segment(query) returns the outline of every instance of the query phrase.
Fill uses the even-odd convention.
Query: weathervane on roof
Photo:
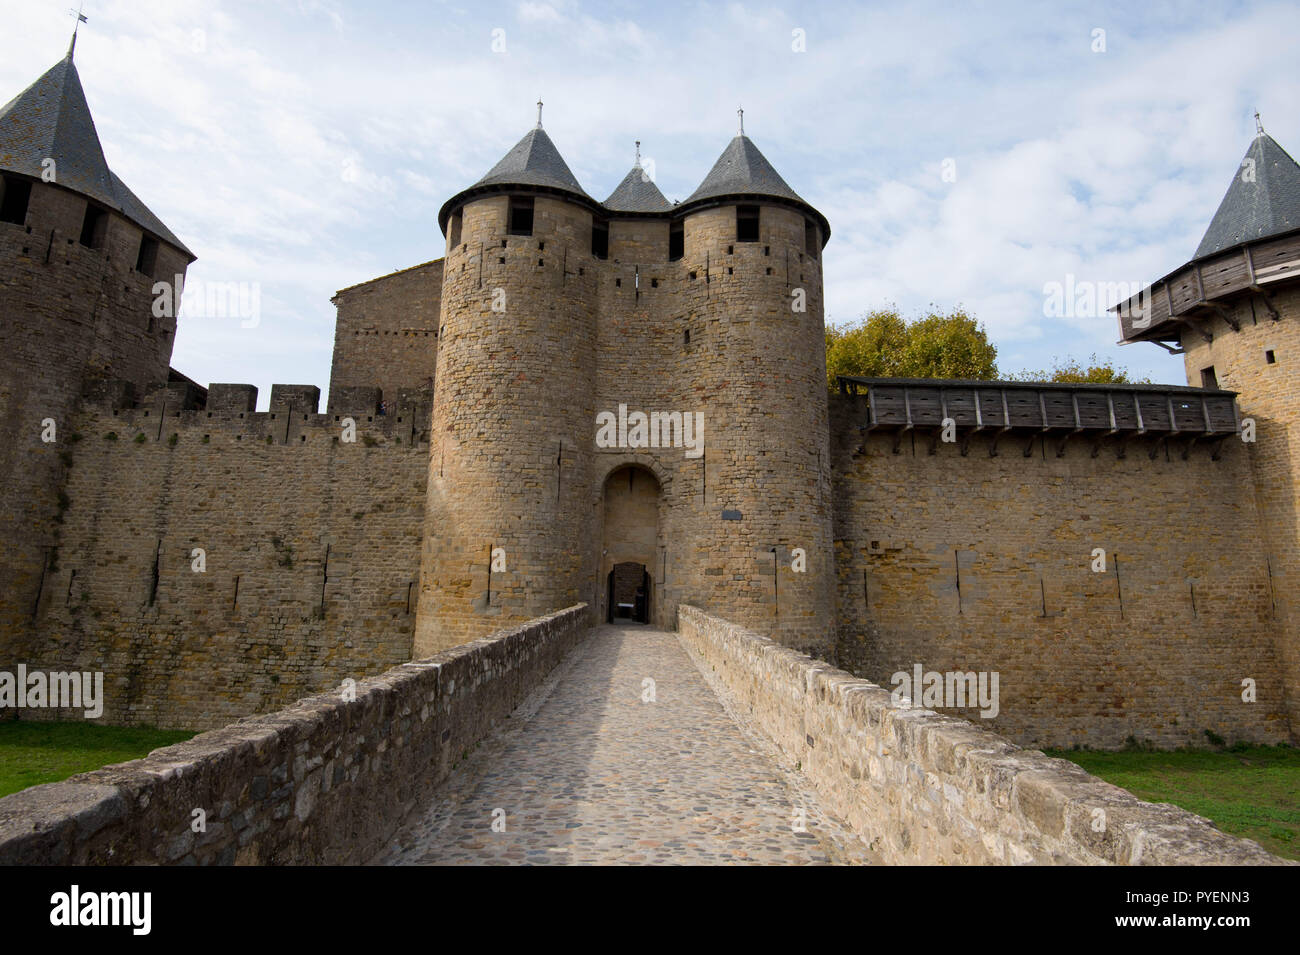
[[[742,136],[744,135],[743,122],[743,108],[738,108],[739,126],[738,135]]]
[[[1256,109],[1254,114],[1257,130],[1257,135],[1262,135],[1264,131],[1263,129],[1259,111]]]
[[[88,18],[83,14],[84,3],[79,3],[79,7],[75,10],[69,9],[69,14],[76,16],[76,21],[67,56],[69,59],[73,57],[77,35],[80,23],[84,22],[88,22]]]
[[[542,114],[543,102],[539,97],[537,104],[538,113],[537,122],[537,128],[540,129],[542,128]]]
[[[635,141],[636,151],[635,166],[639,168],[641,165],[640,148],[640,140]]]

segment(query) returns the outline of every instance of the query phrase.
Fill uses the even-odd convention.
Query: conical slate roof
[[[633,167],[603,204],[606,209],[615,212],[662,212],[671,210],[673,206],[663,195],[638,162]]]
[[[539,125],[527,133],[473,188],[489,185],[528,185],[549,187],[576,193],[589,198],[576,179],[549,137]]]
[[[55,183],[91,198],[123,214],[133,222],[190,255],[190,251],[109,169],[71,53],[0,109],[0,169],[40,179],[44,170],[43,159],[54,159]]]
[[[741,133],[730,142],[700,186],[684,203],[729,195],[749,195],[786,198],[806,205],[803,199],[794,192],[749,138]]]
[[[1280,234],[1300,228],[1300,166],[1268,135],[1261,130],[1251,144],[1194,256],[1199,259],[1239,244]]]

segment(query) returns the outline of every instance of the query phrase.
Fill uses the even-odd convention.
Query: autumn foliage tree
[[[834,390],[837,376],[938,378],[987,380],[997,378],[996,349],[989,341],[985,329],[959,308],[947,314],[935,312],[910,323],[906,322],[894,307],[867,312],[858,322],[827,326],[825,334],[827,361],[828,385]]]
[[[1007,380],[1031,382],[1122,384],[1129,383],[1151,383],[1148,378],[1139,379],[1131,378],[1126,369],[1116,367],[1108,362],[1099,361],[1095,353],[1090,356],[1086,366],[1072,358],[1063,359],[1053,358],[1053,368],[1035,371],[1027,370],[1009,375]]]
[[[989,340],[985,328],[960,308],[946,314],[936,311],[909,323],[893,307],[866,312],[859,321],[825,327],[828,386],[835,392],[837,376],[927,378],[1074,383],[1135,383],[1126,370],[1090,356],[1086,365],[1073,358],[1054,358],[1051,369],[1001,373],[997,367],[997,349]]]

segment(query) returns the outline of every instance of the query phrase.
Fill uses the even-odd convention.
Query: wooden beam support
[[[998,456],[998,445],[1000,438],[1011,430],[1009,427],[1004,427],[992,432],[991,431],[988,450],[990,458]]]
[[[1193,319],[1189,318],[1183,320],[1189,327],[1200,334],[1207,343],[1213,343],[1213,335],[1212,331],[1207,331],[1203,323]]]
[[[1240,324],[1234,319],[1229,311],[1221,305],[1214,303],[1210,303],[1209,307],[1213,309],[1234,332],[1240,332]]]
[[[1258,295],[1257,296],[1269,313],[1273,321],[1280,321],[1280,315],[1272,303],[1270,293],[1262,289],[1257,289]]]

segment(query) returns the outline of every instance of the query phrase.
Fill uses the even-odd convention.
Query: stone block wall
[[[428,456],[427,434],[409,406],[386,416],[356,416],[356,441],[344,443],[341,416],[294,411],[174,411],[159,404],[129,409],[87,405],[77,418],[57,548],[43,583],[32,639],[2,655],[5,663],[44,669],[105,671],[105,723],[203,729],[280,706],[349,677],[358,679],[411,659]],[[20,719],[57,717],[59,710],[23,710]],[[228,391],[252,399],[240,386],[215,386],[219,398]]]
[[[978,864],[1260,865],[1286,863],[1250,841],[1223,834],[1207,820],[1170,805],[1146,803],[1068,762],[1023,749],[969,722],[928,710],[893,707],[889,691],[692,607],[679,607],[679,632],[712,683],[763,730],[800,769],[825,800],[824,805],[851,826],[887,864]]]
[[[403,392],[423,392],[431,402],[435,371],[444,259],[438,259],[340,290],[331,300],[338,307],[330,382],[329,411],[336,411],[336,394],[342,389],[357,387],[376,387],[382,390],[382,400],[396,402]]]
[[[417,653],[429,652],[472,639],[498,627],[588,599],[596,577],[593,534],[598,519],[591,502],[596,318],[594,303],[596,282],[590,251],[592,216],[586,208],[554,198],[536,196],[531,236],[510,235],[505,195],[470,200],[461,210],[460,243],[447,249],[432,433],[426,543],[421,576]],[[504,551],[505,570],[489,571],[492,549]]]
[[[1110,441],[1093,456],[1091,442],[1076,437],[1057,458],[1055,440],[1033,439],[1030,457],[1023,456],[1027,436],[1004,435],[993,458],[984,439],[976,436],[964,457],[956,444],[939,442],[931,455],[927,434],[904,435],[897,455],[890,434],[862,435],[866,398],[836,397],[833,406],[839,634],[836,663],[887,688],[895,671],[998,673],[1001,699],[996,717],[984,720],[973,708],[952,711],[1030,746],[1119,748],[1131,737],[1163,746],[1207,745],[1206,730],[1229,741],[1280,742],[1288,739],[1289,725],[1275,640],[1277,592],[1259,543],[1264,533],[1255,501],[1246,447],[1234,437],[1224,441],[1217,461],[1206,444],[1193,447],[1184,461],[1179,443],[1153,449],[1149,441],[1131,439],[1121,460]],[[1243,680],[1254,680],[1256,702],[1243,701]],[[1104,571],[1094,571],[1096,547],[1105,550]]]
[[[358,682],[352,702],[337,689],[301,700],[285,710],[246,719],[151,753],[148,757],[75,776],[63,782],[34,787],[0,800],[0,865],[94,864],[358,864],[376,855],[412,811],[427,804],[436,787],[465,755],[521,702],[585,635],[585,607],[574,607]],[[192,832],[195,809],[204,810],[206,832]]]
[[[0,651],[30,635],[32,612],[58,532],[61,486],[68,456],[76,451],[66,440],[75,429],[71,419],[82,391],[100,386],[105,375],[125,382],[130,395],[138,399],[155,386],[166,385],[176,323],[174,317],[152,315],[154,278],[171,282],[186,271],[190,256],[162,242],[151,274],[135,271],[143,230],[121,215],[109,211],[94,248],[79,242],[88,199],[58,185],[34,182],[24,224],[0,223],[0,487],[5,488],[0,508]],[[45,441],[46,421],[53,422],[55,440]]]
[[[1240,415],[1253,421],[1255,441],[1247,446],[1262,532],[1256,549],[1265,560],[1272,578],[1278,625],[1278,652],[1293,730],[1293,739],[1300,741],[1300,603],[1295,595],[1300,582],[1300,285],[1287,288],[1272,287],[1268,296],[1252,296],[1224,306],[1225,316],[1203,318],[1196,329],[1187,329],[1181,338],[1188,383],[1201,386],[1203,370],[1212,369],[1221,387],[1239,392]],[[1260,255],[1256,265],[1261,269],[1276,263]]]

